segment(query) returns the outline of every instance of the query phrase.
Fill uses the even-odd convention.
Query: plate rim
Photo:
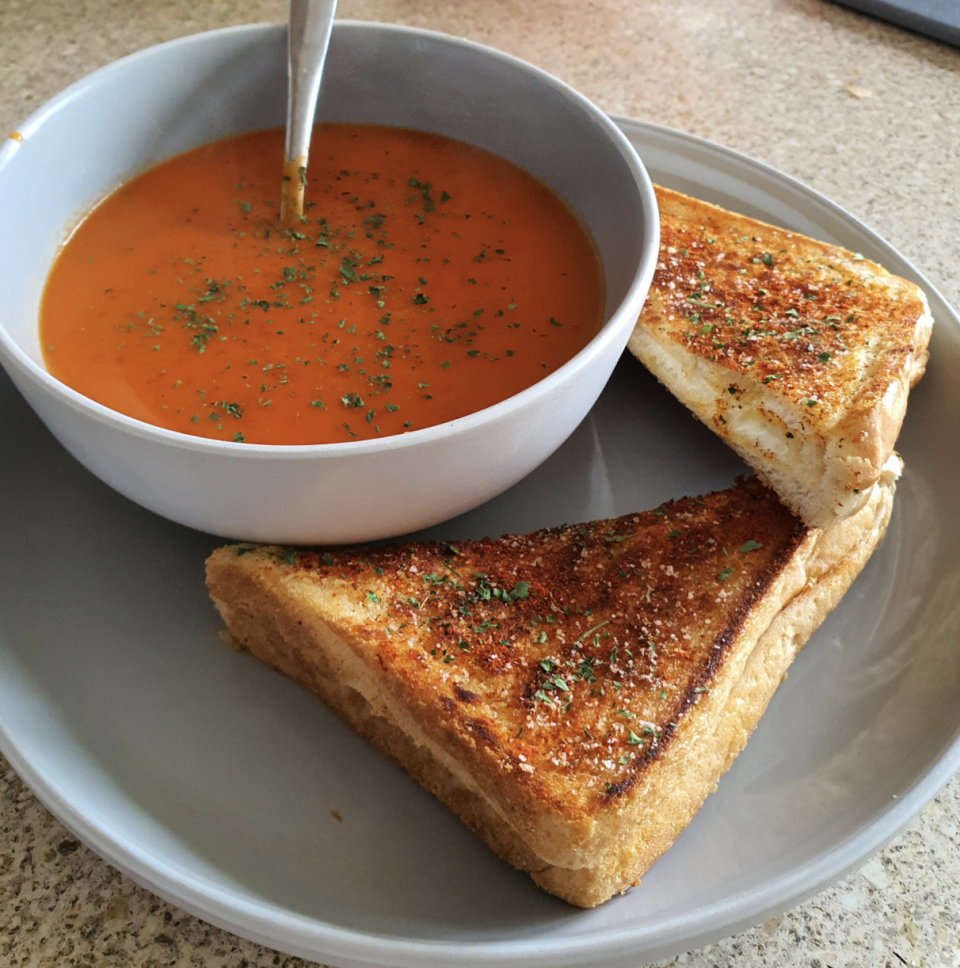
[[[796,905],[838,880],[891,840],[960,769],[960,721],[955,736],[940,753],[886,809],[847,840],[769,882],[688,913],[651,923],[630,923],[579,937],[574,935],[495,941],[420,941],[346,928],[264,903],[256,904],[226,889],[182,873],[128,839],[86,817],[46,773],[21,754],[0,709],[0,750],[26,785],[58,820],[106,861],[154,893],[203,920],[261,944],[307,958],[331,959],[343,966],[377,965],[446,966],[455,961],[464,966],[521,964],[535,966],[635,964],[636,960],[666,957],[724,938]],[[938,290],[914,264],[864,222],[805,183],[747,155],[694,135],[646,121],[611,115],[627,138],[651,136],[757,173],[766,181],[773,181],[868,239],[901,274],[923,287],[940,331],[951,326],[960,334],[960,318]]]

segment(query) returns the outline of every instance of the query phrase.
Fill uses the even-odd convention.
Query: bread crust
[[[808,525],[827,529],[861,508],[893,449],[905,414],[910,389],[924,373],[933,319],[921,289],[854,253],[786,231],[657,186],[661,220],[661,256],[648,298],[628,345],[631,351],[698,417],[734,448]]]
[[[578,559],[569,583],[584,585],[584,572],[601,571],[590,593],[607,598],[607,610],[564,617],[565,628],[578,633],[577,658],[599,656],[584,679],[568,674],[570,705],[565,713],[529,700],[530,683],[544,683],[544,664],[560,669],[559,645],[538,641],[548,623],[535,621],[555,600],[534,576],[525,597],[482,611],[474,597],[470,622],[499,620],[495,636],[513,640],[514,669],[496,668],[477,633],[468,644],[477,664],[431,658],[428,646],[451,639],[439,630],[439,622],[422,622],[403,636],[383,633],[383,618],[398,624],[429,608],[431,619],[474,592],[441,586],[435,603],[401,604],[443,558],[443,546],[415,545],[364,552],[361,548],[324,556],[244,546],[219,549],[208,560],[208,587],[234,642],[315,692],[333,710],[452,809],[505,860],[532,874],[539,885],[576,905],[590,907],[631,886],[686,825],[745,742],[795,653],[848,586],[883,533],[890,510],[895,472],[890,471],[862,512],[828,534],[801,526],[755,479],[697,501],[671,503],[653,512],[589,526],[459,546],[458,564],[485,575],[486,588],[509,589],[513,580],[502,581],[506,559],[530,575],[531,561],[544,560],[544,585],[563,588],[564,555],[573,550]],[[659,615],[657,663],[647,657],[629,668],[613,660],[613,648],[643,649],[629,610],[650,630]],[[710,531],[728,536],[737,573],[716,571],[730,558],[722,546],[690,556],[688,540],[701,543]],[[633,559],[658,576],[634,595]],[[602,641],[592,629],[601,623],[634,630]],[[615,695],[625,709],[614,711],[599,690]],[[703,585],[705,597],[684,605]],[[626,587],[610,588],[612,574]]]

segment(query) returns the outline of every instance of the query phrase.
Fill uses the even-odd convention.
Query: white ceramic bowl
[[[495,496],[530,472],[566,439],[590,409],[612,372],[643,303],[655,266],[660,234],[653,187],[634,149],[607,116],[566,85],[521,61],[475,44],[425,31],[368,23],[337,22],[333,32],[316,119],[384,124],[427,130],[476,144],[519,164],[562,196],[589,229],[602,260],[607,296],[605,323],[597,336],[570,361],[538,384],[490,408],[431,428],[374,441],[298,446],[235,444],[183,435],[128,418],[79,394],[52,377],[43,366],[37,322],[42,283],[68,226],[101,197],[135,172],[205,142],[284,123],[286,83],[286,33],[284,25],[252,25],[191,36],[137,53],[88,76],[45,105],[21,127],[22,141],[8,140],[0,152],[0,361],[37,414],[74,457],[119,492],[161,515],[193,527],[230,537],[287,543],[341,543],[393,536],[445,520]]]

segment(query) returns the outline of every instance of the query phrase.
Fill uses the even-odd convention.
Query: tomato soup
[[[424,428],[486,408],[534,384],[570,359],[597,333],[603,317],[603,278],[593,243],[576,217],[549,188],[503,158],[451,139],[405,129],[345,124],[317,126],[305,186],[305,214],[289,227],[278,218],[284,135],[280,129],[251,133],[210,144],[167,160],[120,187],[86,216],[61,250],[49,274],[41,304],[40,331],[46,366],[53,376],[88,397],[129,416],[172,430],[229,441],[276,444],[316,444],[374,438]]]

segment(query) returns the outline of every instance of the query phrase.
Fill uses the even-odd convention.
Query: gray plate
[[[960,766],[960,507],[960,449],[955,446],[960,417],[960,320],[912,266],[862,224],[815,193],[769,168],[697,139],[638,122],[622,121],[655,180],[740,211],[855,249],[927,288],[936,322],[930,371],[913,395],[900,442],[906,465],[888,538],[795,664],[748,747],[677,843],[631,893],[587,913],[569,908],[496,859],[431,797],[351,733],[309,695],[260,664],[221,645],[202,581],[202,561],[217,541],[155,517],[107,489],[69,458],[0,376],[0,536],[0,748],[49,809],[100,854],[154,891],[208,920],[278,948],[340,965],[629,965],[703,944],[784,910],[838,877],[890,838]],[[630,359],[624,359],[594,410],[565,446],[535,473],[498,499],[431,532],[431,536],[469,537],[630,512],[671,498],[727,486],[744,465]]]

